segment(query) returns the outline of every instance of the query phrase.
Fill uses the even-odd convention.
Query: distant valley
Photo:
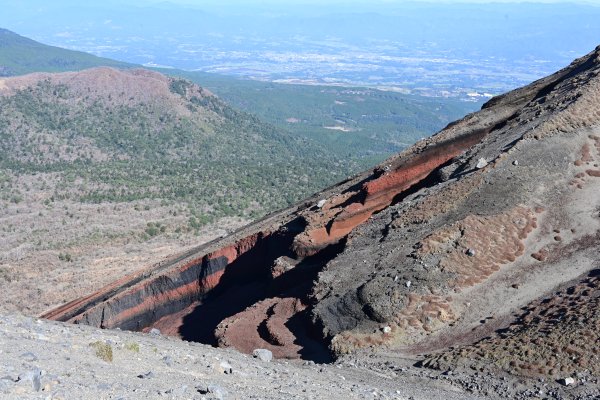
[[[322,85],[365,86],[390,89],[405,93],[437,97],[451,97],[466,101],[486,99],[542,77],[566,65],[575,57],[583,55],[595,46],[600,33],[600,7],[588,4],[556,2],[552,4],[520,3],[501,3],[377,2],[370,6],[356,2],[343,4],[322,2],[306,6],[272,2],[251,5],[246,2],[214,5],[210,1],[199,4],[133,2],[53,4],[32,0],[24,7],[17,3],[6,4],[0,25],[47,43],[141,65],[208,72],[272,82]]]
[[[233,106],[256,115],[261,119],[295,135],[309,138],[321,144],[331,152],[345,158],[355,159],[366,169],[386,156],[400,150],[440,129],[452,121],[479,108],[482,102],[464,102],[457,99],[418,96],[361,87],[302,85],[281,84],[233,78],[221,75],[193,72],[161,70],[161,72],[185,77],[209,89]]]

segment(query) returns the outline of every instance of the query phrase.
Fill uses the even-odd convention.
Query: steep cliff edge
[[[158,327],[161,331],[188,339],[249,351],[257,347],[270,348],[277,357],[327,359],[325,347],[334,355],[380,347],[413,357],[459,344],[468,345],[519,319],[519,309],[569,281],[587,279],[589,272],[597,268],[600,195],[600,47],[553,75],[491,100],[478,113],[471,114],[373,169],[330,188],[290,208],[278,212],[239,231],[108,286],[95,293],[42,315],[46,318],[112,328],[140,330]]]

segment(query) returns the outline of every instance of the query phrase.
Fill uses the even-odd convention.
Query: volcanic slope
[[[322,344],[336,358],[348,353],[421,360],[422,365],[443,368],[460,362],[468,367],[506,369],[513,374],[558,376],[578,372],[598,377],[595,367],[600,336],[595,313],[585,313],[595,300],[600,243],[600,47],[555,74],[491,100],[480,111],[454,123],[373,169],[225,237],[166,261],[49,312],[43,317],[103,327],[140,330],[158,327],[161,331],[188,339],[248,350],[258,347],[270,348],[277,357],[325,359]],[[569,329],[550,328],[552,320],[569,325]],[[545,349],[527,362],[523,360],[535,349]],[[540,332],[551,330],[547,339],[540,339]]]

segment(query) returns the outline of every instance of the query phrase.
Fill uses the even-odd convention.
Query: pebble
[[[231,365],[227,362],[226,361],[222,361],[220,364],[220,368],[222,369],[223,373],[227,374],[231,374],[233,373],[233,369]]]
[[[563,384],[561,385],[567,386],[575,383],[575,379],[571,377],[566,377],[558,380],[558,383]]]
[[[204,394],[210,394],[214,396],[215,398],[219,399],[223,399],[225,395],[225,390],[221,387],[217,385],[213,384],[210,384],[206,386],[197,386],[196,389],[199,393]]]
[[[148,372],[141,374],[137,375],[138,378],[143,379],[147,379],[154,378],[155,375],[154,375],[152,371],[148,371]]]
[[[271,351],[266,349],[255,349],[252,354],[254,357],[260,359],[260,360],[265,362],[269,362],[272,360],[273,356]]]
[[[38,360],[38,358],[34,353],[30,352],[26,352],[26,353],[21,354],[20,358],[24,360],[29,362],[33,362]]]
[[[173,395],[177,398],[183,397],[186,391],[187,391],[188,387],[187,385],[183,385],[175,389],[169,389],[164,392],[164,394]],[[200,393],[200,389],[196,389],[199,391]]]
[[[164,356],[166,357],[162,357],[164,358],[162,359],[165,364],[170,367],[172,366],[173,360],[170,356]]]

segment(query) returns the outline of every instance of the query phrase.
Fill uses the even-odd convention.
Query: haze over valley
[[[138,64],[201,71],[276,82],[315,84],[334,84],[369,86],[428,96],[454,97],[467,101],[477,101],[507,91],[551,73],[594,47],[600,34],[600,7],[583,3],[530,3],[348,2],[325,4],[313,2],[270,2],[258,4],[243,2],[121,2],[83,3],[61,0],[56,2],[4,2],[0,25],[45,43]]]

